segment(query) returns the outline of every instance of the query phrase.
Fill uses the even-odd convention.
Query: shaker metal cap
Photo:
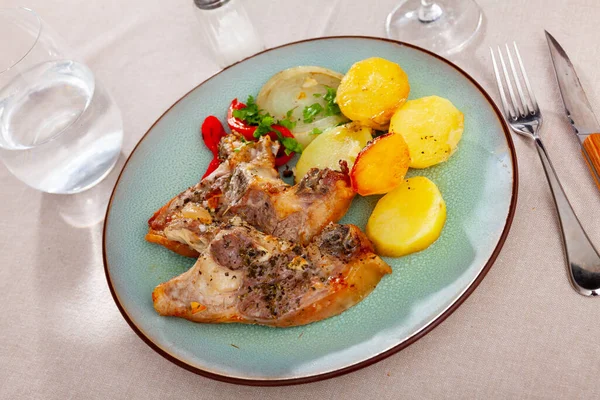
[[[209,10],[218,8],[229,2],[231,0],[194,0],[194,4],[199,8],[205,10]]]

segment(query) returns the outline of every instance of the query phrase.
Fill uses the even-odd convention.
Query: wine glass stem
[[[431,0],[421,0],[421,5],[417,12],[418,18],[421,22],[426,23],[432,22],[438,19],[442,16],[443,12],[440,6]]]

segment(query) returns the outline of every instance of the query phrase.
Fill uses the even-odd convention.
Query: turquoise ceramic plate
[[[516,201],[517,169],[512,141],[498,111],[489,97],[475,81],[451,63],[423,50],[393,41],[362,37],[334,37],[298,42],[264,52],[228,68],[196,87],[165,112],[141,140],[129,158],[114,189],[105,224],[104,239],[104,257],[107,279],[117,305],[135,332],[156,351],[177,364],[200,374],[231,382],[270,385],[306,382],[330,377],[354,370],[382,359],[414,342],[446,318],[475,288],[492,264],[505,240],[513,215]],[[158,316],[152,307],[151,292],[156,285],[185,271],[195,261],[174,254],[163,248],[144,241],[148,217],[174,195],[198,181],[210,160],[210,154],[200,139],[199,128],[205,117],[212,114],[223,117],[231,99],[255,94],[272,75],[286,68],[302,65],[319,65],[344,73],[354,62],[377,55],[399,63],[410,77],[412,99],[433,94],[449,98],[465,115],[465,130],[457,153],[443,165],[410,173],[426,175],[438,185],[447,203],[447,222],[439,240],[426,250],[407,257],[386,259],[394,273],[385,277],[373,293],[361,303],[341,315],[306,326],[282,329],[234,324],[211,325],[191,323],[185,320]],[[363,228],[377,199],[357,197],[343,222],[353,223]]]

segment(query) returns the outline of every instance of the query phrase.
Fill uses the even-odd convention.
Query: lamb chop
[[[340,172],[329,169],[311,169],[298,184],[291,186],[281,180],[275,166],[275,155],[278,149],[278,144],[265,135],[256,142],[246,142],[239,136],[232,134],[222,138],[219,149],[219,157],[224,161],[213,173],[197,184],[178,195],[157,211],[149,221],[149,230],[145,240],[160,244],[182,255],[196,257],[200,254],[201,242],[205,246],[212,240],[215,224],[228,221],[232,217],[239,216],[247,223],[260,231],[305,245],[330,222],[336,222],[347,212],[355,193],[351,188],[347,167],[342,163]],[[181,235],[182,229],[168,229],[173,225],[178,227],[187,226],[193,231],[203,231],[196,248],[192,248]]]
[[[385,274],[391,273],[390,267],[374,253],[371,243],[356,226],[330,223],[305,246],[263,233],[236,218],[216,230],[209,242],[200,244],[198,232],[181,226],[179,235],[187,238],[187,242],[201,254],[194,266],[186,272],[155,288],[152,297],[155,309],[160,315],[182,317],[196,322],[213,323],[225,323],[234,322],[282,327],[303,325],[337,315],[361,301],[373,290]]]

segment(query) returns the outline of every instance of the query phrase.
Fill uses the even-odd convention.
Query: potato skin
[[[436,185],[426,177],[414,177],[405,180],[401,185],[381,198],[375,207],[368,221],[366,228],[367,237],[372,241],[377,253],[382,256],[398,257],[423,250],[437,240],[440,235],[446,220],[446,205]]]
[[[411,159],[410,168],[425,168],[446,161],[456,150],[464,128],[464,115],[447,99],[436,96],[429,96],[405,102],[402,107],[397,110],[391,120],[389,130],[403,136],[409,148]]]
[[[389,124],[390,119],[396,110],[405,103],[410,91],[410,85],[407,75],[398,64],[381,58],[373,57],[355,63],[344,76],[338,88],[336,100],[342,112],[346,117],[378,130],[385,130]]]

